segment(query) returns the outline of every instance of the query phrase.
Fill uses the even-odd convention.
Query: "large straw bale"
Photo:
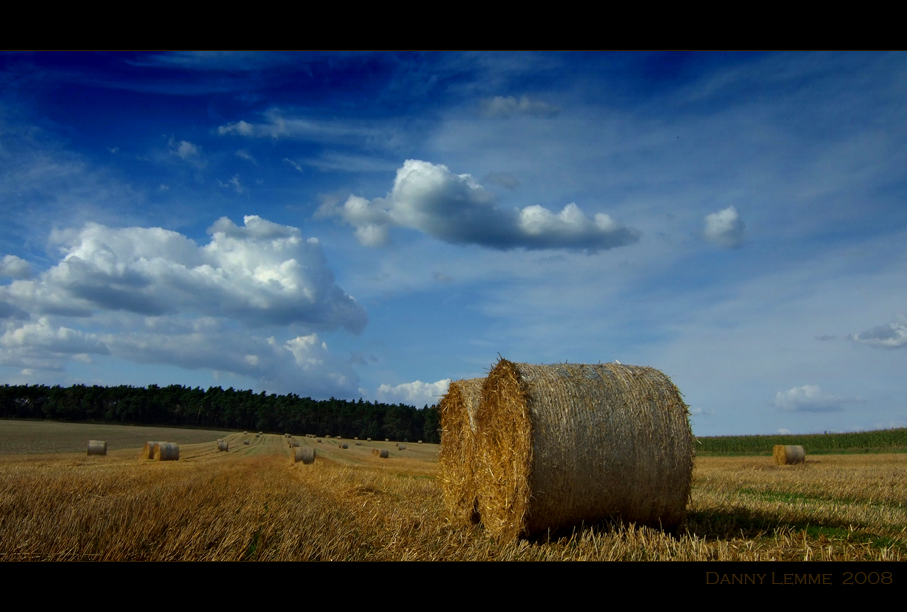
[[[179,460],[179,450],[178,445],[174,443],[159,442],[154,444],[153,457],[155,461],[164,461]]]
[[[372,454],[381,458],[389,458],[389,451],[386,449],[373,449]]]
[[[486,378],[476,418],[478,507],[483,524],[491,534],[505,540],[610,517],[673,530],[684,520],[691,487],[693,439],[687,408],[678,389],[663,373],[651,368],[610,363],[593,365],[573,364],[535,365],[500,360]]]
[[[218,439],[220,440],[217,440],[217,445],[218,451],[224,451],[228,452],[229,450],[229,444],[226,440],[222,439]]]
[[[803,463],[805,462],[805,451],[802,445],[775,445],[773,449],[773,455],[775,463],[779,465],[785,465]]]
[[[310,464],[314,462],[316,455],[315,449],[311,447],[296,447],[294,453],[294,462],[301,462],[305,464]]]
[[[478,522],[479,516],[476,503],[477,493],[474,474],[475,460],[475,437],[476,427],[475,418],[480,400],[484,379],[476,378],[455,381],[451,383],[446,394],[442,398],[439,405],[441,428],[441,448],[438,456],[441,475],[440,483],[451,522],[456,525],[463,526]]]
[[[87,455],[98,455],[103,456],[107,454],[107,445],[106,441],[90,440],[87,447]]]

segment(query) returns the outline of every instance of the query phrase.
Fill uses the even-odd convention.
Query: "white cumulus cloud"
[[[56,232],[51,237],[61,245],[66,257],[35,280],[18,280],[0,289],[0,299],[27,312],[87,316],[99,311],[123,311],[146,315],[159,315],[177,313],[231,318],[250,326],[294,324],[311,331],[329,331],[342,327],[359,334],[368,321],[364,309],[336,285],[317,238],[305,239],[297,228],[279,225],[255,216],[246,216],[242,227],[223,217],[209,228],[210,242],[202,247],[181,234],[160,228],[112,228],[90,222],[81,229]]]
[[[415,406],[419,408],[424,406],[437,404],[446,392],[451,381],[450,379],[443,379],[433,383],[426,383],[419,380],[394,386],[383,384],[379,388],[377,394],[377,400],[388,403],[402,403]]]
[[[639,241],[639,232],[630,228],[622,227],[606,214],[599,213],[590,218],[574,203],[567,204],[558,214],[536,204],[520,209],[505,210],[496,207],[494,194],[486,191],[470,174],[455,175],[445,166],[418,160],[407,160],[397,172],[392,191],[384,198],[368,199],[351,195],[343,205],[327,201],[317,212],[316,217],[337,216],[356,228],[356,236],[364,246],[380,246],[389,242],[389,227],[402,227],[415,229],[443,241],[454,244],[476,244],[491,248],[505,250],[516,248],[535,249],[572,249],[593,252],[617,247]]]
[[[0,277],[7,277],[21,279],[29,278],[31,274],[31,266],[27,261],[14,255],[6,255],[0,262]]]
[[[774,406],[786,411],[825,412],[839,411],[843,409],[841,404],[846,400],[823,392],[818,385],[803,385],[776,394]]]
[[[854,341],[874,347],[891,349],[907,347],[907,326],[902,316],[901,320],[892,322],[885,325],[872,328],[851,336]]]
[[[742,244],[745,226],[735,207],[731,206],[720,211],[707,215],[705,219],[704,237],[710,242],[722,248],[736,248]]]

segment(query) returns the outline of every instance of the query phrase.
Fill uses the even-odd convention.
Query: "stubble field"
[[[774,466],[770,457],[697,457],[688,519],[676,537],[648,528],[609,523],[586,526],[531,541],[496,542],[479,527],[456,528],[448,524],[438,479],[437,445],[408,443],[400,452],[394,443],[345,440],[346,451],[328,438],[319,443],[298,431],[296,440],[317,450],[314,465],[294,464],[284,436],[178,430],[0,420],[0,560],[726,560],[907,560],[907,454],[819,455],[798,466]],[[180,442],[179,462],[141,461],[141,445],[150,438]],[[107,456],[87,456],[84,449],[88,439],[103,439],[106,433],[110,450]],[[388,448],[392,457],[383,460],[371,454],[374,448]],[[216,438],[226,438],[230,451],[217,452]]]

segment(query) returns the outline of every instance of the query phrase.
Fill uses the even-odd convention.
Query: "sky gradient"
[[[484,376],[500,356],[519,362],[621,363],[654,367],[671,377],[690,404],[695,435],[806,433],[906,427],[907,317],[907,53],[10,53],[0,55],[0,384],[180,384],[423,405],[437,402],[451,380]]]

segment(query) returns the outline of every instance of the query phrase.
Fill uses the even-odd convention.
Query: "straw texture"
[[[776,464],[781,465],[797,464],[805,462],[805,451],[802,445],[775,445],[773,449],[773,456]]]
[[[296,447],[294,451],[294,462],[301,462],[305,464],[311,464],[314,462],[316,455],[315,449],[311,447]]]
[[[687,408],[679,391],[665,375],[653,368],[615,364],[572,364],[534,365],[500,360],[486,378],[476,418],[476,478],[479,512],[489,533],[504,540],[609,517],[672,529],[684,520],[691,487],[693,442]]]
[[[484,378],[457,380],[450,384],[447,392],[442,398],[439,404],[441,427],[441,446],[438,457],[441,474],[440,482],[451,524],[463,526],[478,522],[479,518],[476,503],[477,493],[474,474],[475,454],[475,417],[481,397]]]
[[[177,444],[173,443],[158,442],[154,444],[153,451],[153,457],[155,461],[164,461],[179,460],[179,449]]]
[[[147,441],[143,447],[142,458],[146,460],[154,460],[154,446],[164,442],[156,441]]]

